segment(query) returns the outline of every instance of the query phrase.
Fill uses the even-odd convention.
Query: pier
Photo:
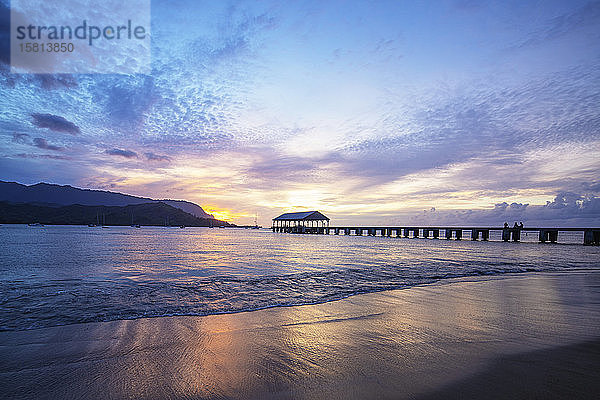
[[[502,241],[509,242],[520,242],[522,233],[527,232],[537,233],[538,241],[542,243],[557,243],[559,238],[559,232],[583,232],[583,245],[600,245],[600,228],[566,228],[544,227],[466,227],[398,226],[341,226],[333,227],[329,225],[330,219],[318,211],[306,211],[308,212],[287,213],[273,219],[272,231],[283,233],[336,235],[373,236],[403,238],[424,238],[454,240],[466,239],[488,241],[490,237],[490,231],[500,231]]]

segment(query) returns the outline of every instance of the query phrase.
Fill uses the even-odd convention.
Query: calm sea
[[[558,239],[578,244],[537,244],[533,233],[526,236],[523,243],[484,242],[321,235],[298,235],[274,233],[267,230],[143,227],[139,229],[127,227],[98,228],[62,226],[33,227],[13,225],[0,226],[0,330],[17,330],[87,322],[175,315],[202,315],[258,309],[268,307],[326,302],[355,294],[409,287],[456,277],[495,275],[533,271],[554,271],[578,269],[600,269],[600,247],[581,246],[582,235],[562,236]]]

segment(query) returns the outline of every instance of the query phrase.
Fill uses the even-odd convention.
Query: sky
[[[320,210],[332,219],[332,225],[405,223],[490,224],[519,221],[570,226],[600,224],[600,2],[576,1],[290,1],[153,1],[151,11],[151,74],[11,74],[8,55],[9,1],[0,0],[0,180],[32,184],[40,181],[159,198],[183,199],[195,202],[216,216],[240,224],[253,223],[256,214],[264,226],[283,211]]]

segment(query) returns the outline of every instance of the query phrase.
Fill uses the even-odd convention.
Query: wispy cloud
[[[591,26],[597,28],[600,20],[600,2],[596,1],[591,1],[574,10],[560,15],[553,18],[530,35],[526,40],[519,44],[520,48],[545,44],[552,40],[562,37],[578,29],[584,29]]]
[[[36,154],[20,153],[16,155],[16,156],[20,158],[39,159],[63,160],[70,160],[71,158],[66,156],[47,154]]]
[[[145,155],[147,160],[150,161],[155,161],[159,162],[166,161],[171,161],[171,157],[165,155],[161,155],[150,152],[147,152],[143,154]]]

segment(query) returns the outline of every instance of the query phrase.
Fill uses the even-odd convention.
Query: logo
[[[106,0],[101,2],[89,1],[79,1],[51,2],[36,0],[12,0],[11,5],[11,72],[16,73],[116,73],[131,74],[138,73],[149,74],[151,70],[150,0]]]

